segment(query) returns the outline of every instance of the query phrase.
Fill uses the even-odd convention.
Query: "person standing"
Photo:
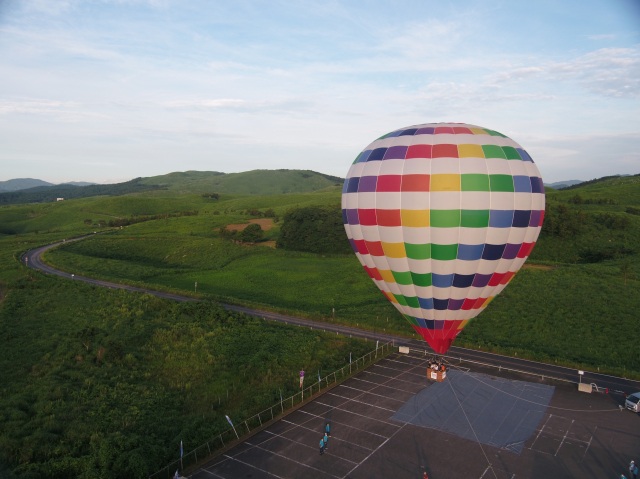
[[[325,448],[326,449],[328,449],[328,434],[325,432],[323,439],[324,440]]]
[[[325,444],[324,442],[324,438],[321,438],[319,444],[320,451],[320,455],[323,455],[324,453]]]
[[[326,435],[330,436],[330,424],[328,421],[325,426],[325,431]]]
[[[638,477],[638,468],[634,461],[635,460],[631,460],[629,466],[630,477],[633,479],[637,479]]]
[[[303,368],[299,373],[300,381],[300,389],[302,389],[303,385],[304,378],[305,372]]]

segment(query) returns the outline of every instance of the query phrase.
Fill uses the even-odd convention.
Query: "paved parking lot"
[[[531,376],[500,372],[463,363],[450,366],[448,377],[442,384],[429,381],[425,374],[429,358],[422,355],[394,354],[365,370],[232,449],[189,476],[196,479],[213,478],[279,478],[362,479],[366,478],[419,479],[425,469],[431,479],[468,478],[520,479],[529,478],[614,478],[625,472],[630,459],[640,460],[640,416],[619,408],[623,396],[578,392],[576,385]],[[331,435],[325,455],[319,455],[319,441],[327,421],[331,423]]]

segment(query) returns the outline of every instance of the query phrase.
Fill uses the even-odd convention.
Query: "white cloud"
[[[635,97],[640,95],[640,51],[635,48],[607,48],[594,51],[568,62],[551,65],[549,70],[559,78],[566,78],[575,79],[589,90],[594,93],[615,97]]]
[[[527,143],[527,149],[538,165],[543,176],[548,183],[565,179],[578,179],[585,180],[617,174],[640,174],[640,152],[636,147],[640,131],[635,131],[628,133],[613,134],[565,135],[552,135],[542,138],[528,138]]]
[[[222,98],[218,99],[185,100],[175,100],[162,103],[166,108],[187,109],[208,109],[231,108],[245,107],[247,104],[246,100],[230,98]]]
[[[595,34],[593,35],[588,35],[587,38],[591,40],[597,41],[606,40],[612,40],[616,38],[616,34]]]
[[[0,116],[10,117],[16,115],[42,118],[67,123],[76,123],[86,121],[90,119],[104,118],[104,115],[95,111],[89,111],[77,102],[41,99],[4,100],[0,99]]]
[[[537,159],[551,172],[580,167],[630,168],[636,154],[617,138],[593,138],[607,132],[623,132],[640,141],[637,125],[640,72],[638,45],[629,31],[616,30],[615,38],[592,33],[615,31],[602,17],[585,18],[569,30],[532,5],[506,3],[490,6],[471,0],[453,4],[399,0],[398,4],[335,2],[318,4],[277,1],[265,4],[238,1],[194,2],[141,0],[110,0],[50,2],[13,2],[0,23],[0,125],[0,161],[4,166],[23,158],[60,158],[58,166],[93,157],[97,166],[86,174],[98,174],[102,163],[111,164],[108,177],[122,176],[116,169],[141,177],[151,173],[132,169],[139,168],[195,169],[210,165],[212,156],[222,163],[211,169],[262,167],[301,167],[343,175],[342,163],[349,164],[355,154],[378,135],[406,125],[430,121],[465,121],[505,132],[527,147],[537,148]],[[529,36],[541,22],[548,26],[548,38]],[[510,23],[508,13],[523,8],[531,15]],[[596,158],[616,151],[614,160],[604,163]]]

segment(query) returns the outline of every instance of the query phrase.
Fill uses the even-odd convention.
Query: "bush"
[[[242,242],[251,243],[260,242],[263,238],[263,231],[260,225],[255,223],[251,223],[240,233],[239,237]]]
[[[314,253],[333,253],[344,254],[352,252],[343,227],[341,210],[339,206],[311,206],[292,210],[284,214],[280,235],[277,241],[277,248]]]

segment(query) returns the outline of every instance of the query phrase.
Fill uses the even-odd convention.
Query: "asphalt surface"
[[[640,416],[620,407],[622,397],[609,394],[581,393],[574,384],[533,375],[515,373],[463,362],[450,367],[447,379],[441,383],[430,381],[425,374],[429,358],[417,352],[389,356],[232,448],[186,476],[193,479],[226,478],[272,479],[277,478],[362,479],[376,478],[420,479],[426,471],[431,479],[531,479],[612,478],[626,472],[630,459],[640,459]],[[319,442],[327,422],[332,426],[329,447],[320,455]]]

